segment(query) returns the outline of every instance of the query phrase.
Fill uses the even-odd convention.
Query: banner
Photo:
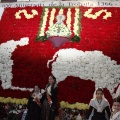
[[[9,3],[2,3],[1,2],[0,7],[18,7],[33,6],[64,6],[62,7],[67,6],[71,6],[69,7],[75,6],[79,6],[94,7],[120,7],[120,1],[115,0],[117,1],[99,1],[95,0],[97,1],[44,1],[36,2],[38,1],[34,2],[23,2]]]

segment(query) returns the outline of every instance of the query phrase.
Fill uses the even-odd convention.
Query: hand
[[[51,100],[50,102],[51,106],[53,102]]]
[[[35,98],[35,94],[33,92],[32,97]]]

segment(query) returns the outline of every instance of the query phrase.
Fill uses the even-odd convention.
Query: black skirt
[[[29,107],[25,120],[40,120],[41,112],[41,107],[34,101],[32,101]]]
[[[41,115],[41,119],[39,120],[55,120],[56,110],[53,109],[53,106],[50,106],[47,99],[45,99],[42,106]]]
[[[107,120],[105,116],[105,112],[99,113],[101,112],[97,112],[95,109],[94,114],[91,119],[92,120]]]

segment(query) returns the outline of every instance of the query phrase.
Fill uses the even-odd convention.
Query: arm
[[[27,107],[28,110],[30,107],[31,101],[34,99],[30,96],[28,100]]]
[[[52,97],[51,95],[52,101],[52,105],[51,106],[52,112],[53,110],[55,114],[58,115],[58,87],[54,88],[54,90],[52,92]]]
[[[51,97],[53,104],[57,104],[58,98],[58,87],[56,87],[52,92],[52,96]]]
[[[41,103],[42,105],[46,97],[46,93],[47,92],[43,93],[41,100],[40,98]]]
[[[92,112],[93,109],[95,109],[91,106],[90,105],[87,116],[86,117],[88,120]]]
[[[110,107],[108,105],[105,109],[109,118],[110,118],[111,114]]]

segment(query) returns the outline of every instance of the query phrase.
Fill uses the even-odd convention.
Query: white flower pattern
[[[85,52],[75,49],[69,48],[71,49],[62,49],[55,53],[55,54],[53,57],[53,59],[48,61],[47,65],[49,68],[49,63],[52,62],[56,57],[56,62],[55,60],[52,64],[52,73],[56,78],[57,82],[63,81],[68,76],[73,76],[81,78],[81,79],[90,80],[94,81],[96,86],[94,87],[101,87],[106,88],[110,91],[111,95],[113,95],[114,89],[120,82],[120,65],[117,65],[117,62],[113,60],[112,61],[110,57],[104,55],[101,51],[85,51]]]

